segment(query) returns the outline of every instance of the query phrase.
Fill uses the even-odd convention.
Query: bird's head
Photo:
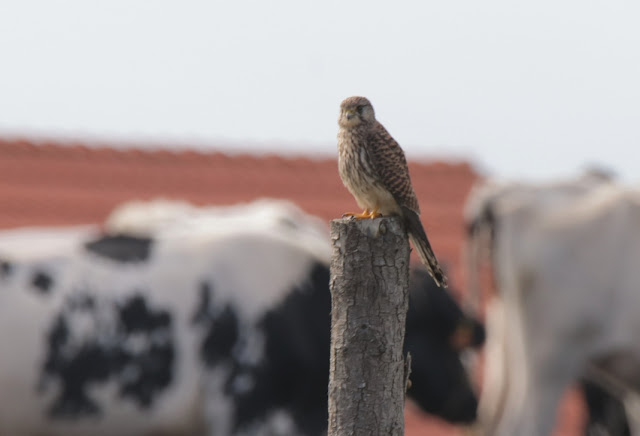
[[[375,115],[373,107],[367,98],[358,96],[354,96],[346,99],[340,104],[340,113],[338,121],[339,125],[344,128],[352,128],[367,123],[373,123],[375,120]]]

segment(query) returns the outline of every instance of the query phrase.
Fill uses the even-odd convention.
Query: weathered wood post
[[[401,219],[396,217],[360,220],[338,219],[331,222],[332,251],[330,288],[332,297],[331,346],[329,392],[329,436],[395,436],[404,434],[404,406],[406,381],[403,349],[408,301],[409,267],[409,246],[405,229]]]

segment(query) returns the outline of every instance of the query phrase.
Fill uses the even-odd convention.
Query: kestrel
[[[359,219],[393,215],[398,215],[404,218],[409,237],[418,253],[420,258],[437,284],[442,287],[447,287],[447,279],[439,265],[420,220],[419,204],[411,183],[407,162],[402,149],[386,130],[383,125],[376,120],[374,110],[369,100],[363,97],[354,96],[344,100],[340,107],[338,142],[340,176],[344,184],[354,197],[359,207],[365,210],[360,214],[344,214]]]

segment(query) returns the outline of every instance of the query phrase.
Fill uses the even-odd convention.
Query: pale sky
[[[370,97],[379,119],[403,147],[410,159],[466,159],[492,174],[509,177],[543,178],[567,176],[590,164],[604,165],[630,181],[638,181],[640,133],[640,1],[539,0],[525,3],[513,1],[322,1],[284,0],[268,1],[68,0],[21,0],[0,2],[0,135],[34,135],[38,137],[79,137],[122,142],[190,144],[209,149],[250,150],[335,156],[338,106],[342,99],[354,94]]]

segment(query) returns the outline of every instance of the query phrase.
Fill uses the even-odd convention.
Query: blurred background
[[[640,111],[640,61],[638,57],[640,5],[627,1],[541,1],[524,5],[495,0],[487,2],[396,2],[392,7],[383,2],[301,2],[281,0],[267,4],[256,1],[222,2],[216,1],[154,2],[114,0],[104,4],[68,0],[8,2],[0,6],[0,50],[3,59],[0,86],[0,127],[5,135],[81,138],[93,146],[95,140],[134,142],[146,147],[194,147],[232,152],[242,150],[334,156],[338,102],[351,94],[370,97],[380,119],[413,159],[437,158],[471,160],[478,167],[499,175],[538,177],[558,176],[593,163],[610,166],[620,174],[635,179],[635,169],[627,154],[640,137],[636,124]]]
[[[289,198],[308,212],[328,221],[356,207],[337,175],[336,144],[338,105],[346,96],[363,95],[372,100],[377,116],[406,151],[427,230],[437,254],[450,269],[454,287],[464,293],[466,283],[462,268],[463,208],[472,185],[485,176],[542,181],[575,174],[585,168],[603,168],[629,183],[637,181],[637,164],[631,152],[640,142],[640,26],[640,4],[628,1],[539,1],[526,4],[495,0],[487,2],[330,1],[320,2],[280,0],[274,2],[164,1],[113,0],[108,3],[36,0],[0,3],[0,228],[100,223],[115,206],[127,200],[161,197],[187,200],[197,204],[231,204],[263,197]],[[581,434],[585,411],[579,395],[572,392],[563,404],[556,435]],[[457,434],[454,428],[408,409],[407,434]]]

